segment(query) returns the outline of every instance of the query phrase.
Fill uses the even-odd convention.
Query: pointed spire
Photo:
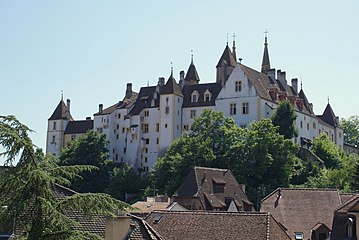
[[[63,90],[61,90],[61,101],[63,101]]]
[[[235,40],[236,36],[236,35],[234,32],[232,38],[233,36],[233,40],[232,53],[235,60],[236,61],[237,61],[236,52],[235,42],[236,38]]]
[[[269,31],[265,30],[265,36],[264,51],[263,55],[262,64],[261,72],[265,74],[267,73],[267,72],[270,68],[270,63],[268,49],[267,36],[268,32]]]
[[[227,35],[227,39],[226,44],[228,47],[228,32]]]
[[[197,83],[201,80],[200,79],[197,72],[196,68],[194,64],[193,57],[193,50],[191,50],[192,54],[191,55],[191,63],[189,67],[186,75],[184,79],[184,84],[186,85],[199,84]]]
[[[193,62],[193,50],[191,50],[191,65],[195,64]]]

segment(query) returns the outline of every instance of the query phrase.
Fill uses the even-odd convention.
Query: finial
[[[147,80],[147,87],[149,87],[149,80]]]
[[[234,44],[237,36],[234,32],[232,36],[233,40],[233,42]]]
[[[193,50],[191,50],[191,65],[193,65]]]
[[[228,47],[228,32],[227,34],[227,43],[226,43]]]
[[[173,77],[173,62],[171,60],[171,77]]]
[[[327,102],[328,100],[328,105],[330,103],[330,99],[328,95]]]
[[[63,90],[61,90],[61,101],[63,101]]]
[[[302,87],[303,83],[301,79],[301,81],[301,89],[302,91]]]
[[[267,45],[267,36],[269,32],[266,28],[264,32],[265,36],[265,45]]]

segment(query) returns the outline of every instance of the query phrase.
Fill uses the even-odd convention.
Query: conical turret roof
[[[227,44],[223,53],[216,67],[220,67],[223,61],[224,62],[227,64],[227,65],[235,67],[236,63],[236,60],[233,55],[228,45],[229,44]]]
[[[65,104],[63,100],[61,100],[57,106],[55,110],[51,116],[48,120],[59,120],[63,119],[68,120],[73,120],[73,119],[70,113],[68,108]]]

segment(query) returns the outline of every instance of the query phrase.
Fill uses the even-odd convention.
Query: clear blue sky
[[[359,85],[358,69],[359,49],[358,44],[359,0],[340,1],[336,0],[318,1],[309,0],[295,1],[282,0],[262,1],[212,1],[207,0],[175,1],[65,0],[38,0],[24,1],[2,0],[0,4],[0,115],[15,115],[36,132],[33,136],[34,143],[45,149],[47,121],[60,100],[63,89],[65,98],[71,98],[71,111],[74,118],[78,120],[91,116],[97,111],[99,102],[106,107],[123,98],[127,82],[132,82],[135,92],[148,83],[154,86],[161,75],[168,78],[172,61],[177,80],[180,70],[187,70],[190,60],[191,48],[194,52],[194,60],[202,82],[215,82],[215,67],[225,47],[227,33],[237,35],[237,57],[243,58],[242,63],[256,69],[260,69],[263,49],[264,30],[268,28],[269,50],[272,67],[286,71],[288,80],[294,77],[301,78],[309,101],[313,102],[316,114],[321,114],[327,103],[328,95],[335,114],[346,118],[359,113],[356,105],[359,101],[358,89]]]

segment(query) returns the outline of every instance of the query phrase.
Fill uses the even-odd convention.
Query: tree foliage
[[[28,134],[31,130],[25,125],[21,123],[13,116],[0,116],[0,145],[4,150],[0,155],[1,157],[5,157],[5,165],[12,166],[17,158],[18,160],[16,167],[12,167],[4,171],[0,175],[0,206],[8,206],[0,211],[0,222],[12,221],[14,219],[22,233],[22,237],[30,240],[47,239],[100,239],[100,237],[85,231],[77,230],[78,223],[73,219],[69,218],[67,214],[73,212],[80,212],[89,217],[96,213],[110,215],[114,215],[113,211],[117,209],[125,211],[129,206],[121,201],[114,199],[106,194],[78,194],[60,199],[55,198],[54,190],[57,184],[69,185],[71,180],[79,176],[82,171],[95,169],[95,167],[87,165],[59,166],[56,162],[57,159],[53,156],[45,156],[42,151],[34,146]]]
[[[326,167],[327,168],[340,168],[341,160],[342,155],[344,154],[335,143],[332,142],[326,134],[321,134],[313,140],[313,144],[311,148],[314,153],[323,160]]]
[[[61,152],[59,157],[60,161],[59,164],[68,166],[75,165],[90,165],[95,166],[98,168],[90,172],[84,172],[80,174],[81,178],[73,181],[71,188],[79,192],[105,192],[110,182],[110,173],[112,166],[112,162],[108,158],[109,156],[107,147],[108,143],[106,136],[95,131],[91,130],[79,138],[72,140]]]
[[[251,200],[256,199],[259,189],[265,194],[280,186],[288,186],[293,169],[293,161],[295,153],[297,149],[290,140],[286,140],[282,135],[278,134],[277,129],[268,118],[250,125],[249,129],[243,129],[238,127],[231,118],[225,118],[223,113],[210,111],[203,111],[201,116],[195,119],[190,132],[177,139],[172,143],[164,157],[158,160],[151,175],[151,179],[159,190],[170,195],[179,187],[190,170],[194,166],[199,166],[221,168],[230,168],[234,173],[239,182],[246,184]]]
[[[278,126],[278,132],[282,135],[287,139],[291,139],[298,136],[298,130],[297,130],[295,125],[295,121],[297,117],[294,109],[292,105],[289,100],[283,100],[285,101],[281,101],[278,107],[274,112],[272,116],[272,121],[275,126]]]
[[[343,129],[344,135],[344,142],[357,146],[359,146],[359,116],[357,115],[353,116],[352,116],[347,119],[343,118],[342,120],[341,118],[340,124]]]

